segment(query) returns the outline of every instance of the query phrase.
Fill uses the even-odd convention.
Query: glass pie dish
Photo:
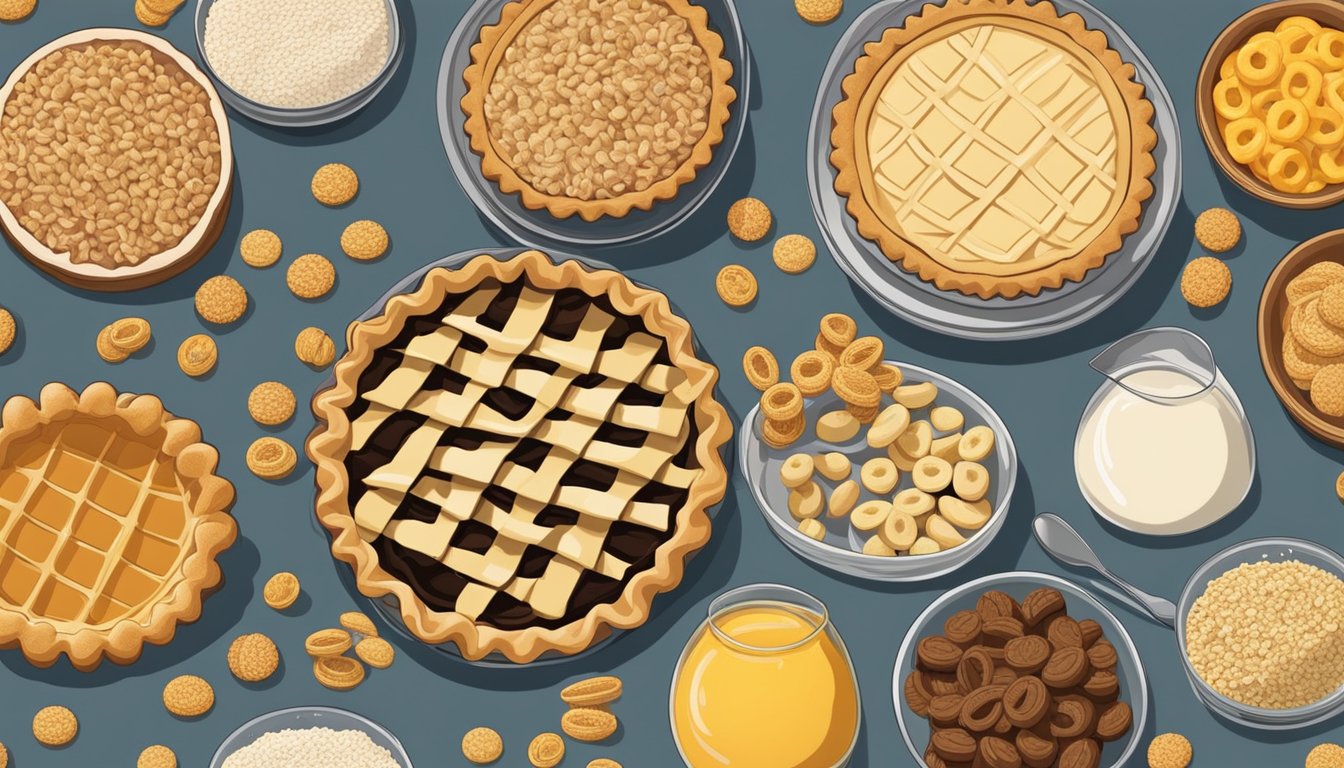
[[[1095,620],[1118,653],[1117,675],[1121,700],[1128,703],[1132,711],[1132,723],[1125,737],[1102,745],[1100,768],[1123,768],[1136,752],[1143,739],[1149,708],[1146,674],[1136,648],[1120,621],[1089,592],[1069,581],[1049,574],[1026,571],[1018,571],[987,576],[962,585],[939,596],[915,619],[901,645],[896,660],[892,686],[893,703],[902,737],[917,765],[926,766],[922,745],[929,741],[930,727],[928,721],[916,715],[904,701],[904,682],[915,667],[916,646],[923,637],[939,633],[947,619],[959,611],[974,609],[980,595],[989,590],[999,590],[1020,601],[1038,587],[1053,587],[1065,596],[1070,617]]]
[[[933,382],[939,390],[937,404],[955,407],[964,414],[967,427],[986,425],[995,433],[995,447],[987,462],[990,480],[989,500],[992,512],[988,521],[960,545],[934,554],[888,557],[864,554],[864,539],[847,518],[831,518],[824,513],[817,518],[827,527],[824,540],[819,541],[800,532],[788,506],[789,489],[780,482],[780,470],[787,458],[796,453],[816,454],[831,451],[845,452],[854,464],[887,455],[885,450],[867,447],[864,442],[864,430],[844,444],[833,444],[817,439],[814,427],[819,415],[844,406],[839,397],[831,390],[806,401],[805,411],[809,425],[800,440],[785,449],[774,449],[760,437],[764,418],[758,403],[747,415],[739,435],[740,469],[748,481],[754,500],[771,530],[795,554],[822,567],[849,575],[877,581],[917,581],[935,578],[963,566],[986,549],[1004,524],[1015,485],[1018,463],[1016,449],[1006,424],[984,400],[956,381],[935,372],[915,366],[887,361],[902,370],[908,382]],[[911,487],[908,474],[903,472],[900,484],[892,492]]]
[[[411,759],[396,736],[380,725],[358,714],[337,708],[309,706],[278,710],[259,716],[241,725],[222,742],[210,761],[209,768],[221,768],[230,756],[267,734],[287,730],[326,728],[337,730],[353,730],[361,732],[376,744],[388,750],[402,768],[413,768]]]

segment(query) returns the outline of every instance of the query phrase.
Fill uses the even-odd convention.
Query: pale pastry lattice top
[[[1077,56],[1044,39],[1011,28],[988,24],[969,28],[920,48],[899,65],[882,91],[868,128],[867,145],[881,204],[890,209],[902,236],[949,268],[1000,274],[1034,270],[1073,256],[1104,227],[1123,188],[1118,158],[1117,119],[1097,79]]]
[[[699,394],[683,372],[666,362],[665,343],[578,291],[545,292],[525,283],[503,285],[491,281],[447,302],[439,322],[424,322],[408,335],[396,367],[360,394],[368,408],[352,420],[352,457],[372,446],[393,423],[413,415],[419,426],[398,428],[394,451],[382,465],[369,470],[352,494],[353,517],[365,542],[388,537],[403,548],[435,560],[463,580],[452,610],[474,621],[488,620],[487,609],[501,592],[524,605],[540,620],[564,618],[586,573],[621,582],[633,567],[607,539],[619,525],[669,533],[680,505],[667,500],[689,488],[700,472],[682,454],[694,435],[688,408]],[[547,525],[544,520],[556,508],[573,511],[576,522]],[[485,543],[458,544],[468,530],[475,539],[483,529],[494,538]],[[543,566],[536,565],[538,551],[545,553]]]
[[[92,419],[82,417],[48,426],[35,438],[17,446],[15,459],[0,475],[0,602],[37,618],[55,623],[106,627],[122,619],[135,617],[172,587],[181,562],[190,550],[189,502],[172,460],[161,453],[159,445],[126,429],[111,430]]]

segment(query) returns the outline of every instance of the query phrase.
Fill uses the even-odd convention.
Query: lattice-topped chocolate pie
[[[652,596],[679,584],[685,555],[706,543],[711,529],[705,509],[723,497],[727,479],[718,449],[732,434],[726,412],[712,397],[717,370],[696,358],[689,324],[672,313],[666,298],[611,271],[591,271],[572,261],[554,265],[545,255],[530,251],[504,263],[483,255],[456,270],[432,269],[416,292],[391,299],[382,315],[355,328],[349,354],[336,366],[337,386],[315,398],[314,409],[327,425],[309,441],[309,453],[318,466],[318,516],[334,535],[333,554],[353,565],[365,594],[397,596],[406,625],[426,643],[456,642],[469,659],[497,652],[515,661],[528,662],[547,650],[576,653],[616,628],[634,627],[646,620]]]

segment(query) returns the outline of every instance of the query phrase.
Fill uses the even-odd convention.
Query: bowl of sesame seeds
[[[328,124],[352,116],[370,103],[394,77],[405,52],[396,0],[197,0],[195,19],[196,37],[204,68],[219,87],[221,97],[234,111],[259,122],[287,129]]]
[[[1288,730],[1318,724],[1344,711],[1344,557],[1316,543],[1293,538],[1263,538],[1237,544],[1209,558],[1192,574],[1179,599],[1177,629],[1184,667],[1195,694],[1211,712],[1238,725],[1265,730]]]
[[[243,724],[224,740],[211,759],[210,768],[413,768],[410,758],[398,739],[386,729],[361,715],[337,708],[310,706],[284,709],[265,714]]]

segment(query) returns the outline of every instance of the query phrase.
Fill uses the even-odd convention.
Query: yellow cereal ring
[[[1320,191],[1325,188],[1326,184],[1316,178],[1316,172],[1313,172],[1313,177],[1302,190],[1302,194],[1312,194]]]
[[[1247,164],[1260,158],[1268,140],[1268,136],[1265,124],[1256,118],[1246,117],[1228,123],[1224,130],[1225,143],[1233,159],[1237,162]]]
[[[1329,69],[1338,70],[1344,68],[1344,32],[1333,29],[1328,29],[1320,32],[1316,41],[1316,50],[1322,61]]]
[[[1323,75],[1317,67],[1307,62],[1299,61],[1291,61],[1285,65],[1283,74],[1280,80],[1280,89],[1285,96],[1302,101],[1307,105],[1313,105],[1319,102],[1323,85]]]
[[[1286,62],[1301,61],[1306,57],[1315,53],[1316,43],[1315,34],[1309,30],[1296,26],[1292,26],[1275,30],[1275,35],[1283,49]]]
[[[1323,91],[1323,103],[1344,116],[1344,76],[1331,73],[1324,78]]]
[[[1277,38],[1270,32],[1267,37],[1253,36],[1237,53],[1235,69],[1240,80],[1251,86],[1266,86],[1276,81],[1280,75],[1283,65],[1283,50]]]
[[[1259,155],[1249,163],[1254,173],[1260,177],[1264,181],[1268,182],[1268,161],[1275,154],[1283,149],[1283,145],[1267,140]]]
[[[1236,52],[1234,51],[1225,58],[1220,66],[1219,73],[1220,80],[1235,76]]]
[[[1295,142],[1305,136],[1310,125],[1310,117],[1306,105],[1297,99],[1286,98],[1277,102],[1270,108],[1267,123],[1268,134],[1271,139],[1285,144]]]
[[[1248,116],[1250,112],[1251,95],[1238,79],[1234,76],[1223,79],[1213,87],[1213,100],[1215,109],[1220,116],[1228,120],[1235,120]]]
[[[1314,36],[1322,31],[1321,25],[1312,18],[1300,15],[1287,17],[1278,23],[1275,29],[1276,33],[1292,28],[1299,28],[1305,30],[1310,34]]]
[[[1283,98],[1282,92],[1276,87],[1257,91],[1252,95],[1251,102],[1251,109],[1252,115],[1263,120],[1267,120],[1268,114],[1273,105]]]
[[[1310,106],[1308,110],[1311,118],[1309,127],[1305,137],[1311,144],[1321,150],[1332,148],[1344,143],[1344,117],[1337,111],[1327,106]]]
[[[1344,148],[1335,148],[1324,152],[1317,157],[1317,168],[1323,180],[1330,184],[1344,183]]]
[[[1270,184],[1278,190],[1293,193],[1301,192],[1311,179],[1312,166],[1303,151],[1291,146],[1275,152],[1266,166]]]

